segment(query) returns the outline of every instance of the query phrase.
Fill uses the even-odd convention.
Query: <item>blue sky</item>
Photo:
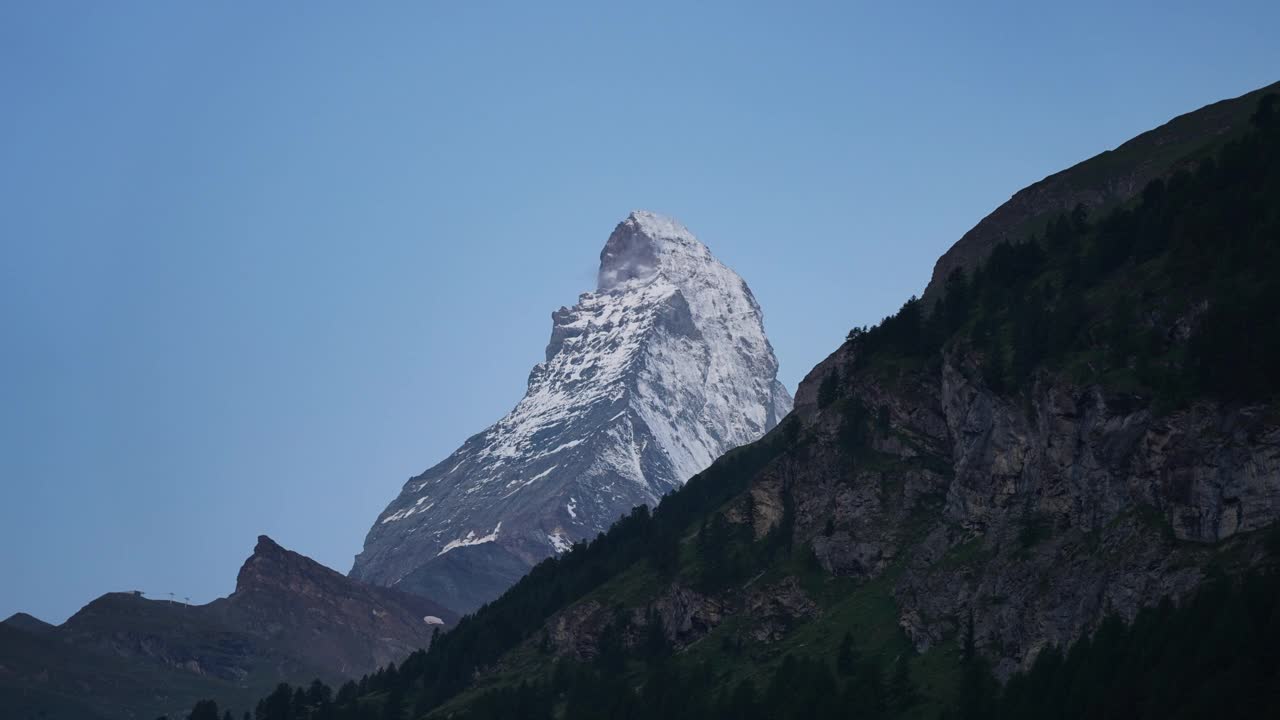
[[[1280,5],[1270,3],[988,5],[737,3],[501,3],[298,4],[48,2],[0,6],[0,492],[0,617],[21,609],[58,622],[101,592],[134,588],[203,602],[229,591],[259,532],[345,572],[371,522],[407,478],[431,465],[514,405],[548,338],[551,312],[592,288],[597,255],[614,224],[636,207],[679,217],[749,283],[759,300],[789,388],[853,326],[874,322],[924,286],[936,256],[1014,191],[1181,113],[1280,79]]]

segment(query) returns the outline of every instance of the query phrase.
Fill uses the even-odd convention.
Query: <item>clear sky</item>
[[[404,483],[511,408],[547,341],[551,312],[592,288],[598,253],[614,224],[636,207],[676,215],[746,279],[760,301],[789,388],[839,343],[849,326],[874,322],[923,288],[936,256],[1014,191],[1181,113],[1280,79],[1280,3],[1010,3],[977,9],[970,3],[631,3],[376,3],[54,2],[0,4],[0,617],[21,609],[58,623],[102,591],[136,589],[203,602],[229,591],[259,532],[345,572],[373,519]]]

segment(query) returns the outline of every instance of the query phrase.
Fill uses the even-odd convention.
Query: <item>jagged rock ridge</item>
[[[354,578],[428,595],[459,611],[469,611],[497,595],[539,560],[605,530],[620,514],[641,503],[652,504],[729,449],[758,438],[790,411],[791,397],[776,379],[777,363],[763,329],[761,309],[744,282],[677,221],[638,210],[617,226],[601,253],[597,291],[581,295],[575,307],[556,310],[545,360],[531,371],[526,395],[506,417],[470,439],[447,459],[409,481],[374,524],[351,572]]]
[[[269,638],[276,646],[311,661],[344,677],[363,673],[391,662],[397,662],[413,651],[428,646],[435,629],[451,625],[457,616],[432,600],[391,589],[359,583],[296,552],[285,549],[266,536],[259,536],[253,555],[240,568],[235,593],[210,605],[222,613],[232,626]]]

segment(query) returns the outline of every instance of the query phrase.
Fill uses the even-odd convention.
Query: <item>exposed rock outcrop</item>
[[[1005,398],[983,385],[975,357],[959,350],[945,354],[939,373],[848,373],[837,402],[820,409],[815,388],[822,378],[854,362],[847,346],[816,367],[797,392],[797,412],[820,438],[801,466],[772,468],[755,486],[768,487],[770,473],[793,472],[798,541],[808,542],[824,568],[836,574],[873,578],[892,571],[902,626],[920,649],[954,637],[975,606],[975,636],[1002,676],[1028,664],[1042,646],[1067,644],[1112,611],[1131,619],[1143,605],[1186,593],[1200,583],[1208,557],[1234,536],[1271,525],[1280,515],[1280,426],[1269,408],[1204,402],[1158,418],[1144,399],[1110,392],[1097,385],[1078,386],[1060,375],[1040,373],[1025,397]],[[870,441],[876,457],[850,457],[839,448],[840,403],[859,402],[884,420]],[[1260,542],[1257,534],[1241,539],[1241,562],[1247,564]]]

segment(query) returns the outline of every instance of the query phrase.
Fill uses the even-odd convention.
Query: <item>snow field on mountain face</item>
[[[470,531],[465,537],[448,542],[436,555],[442,555],[456,548],[477,545],[496,541],[500,532],[502,523],[500,521],[492,532],[483,536],[477,537],[474,531]]]

